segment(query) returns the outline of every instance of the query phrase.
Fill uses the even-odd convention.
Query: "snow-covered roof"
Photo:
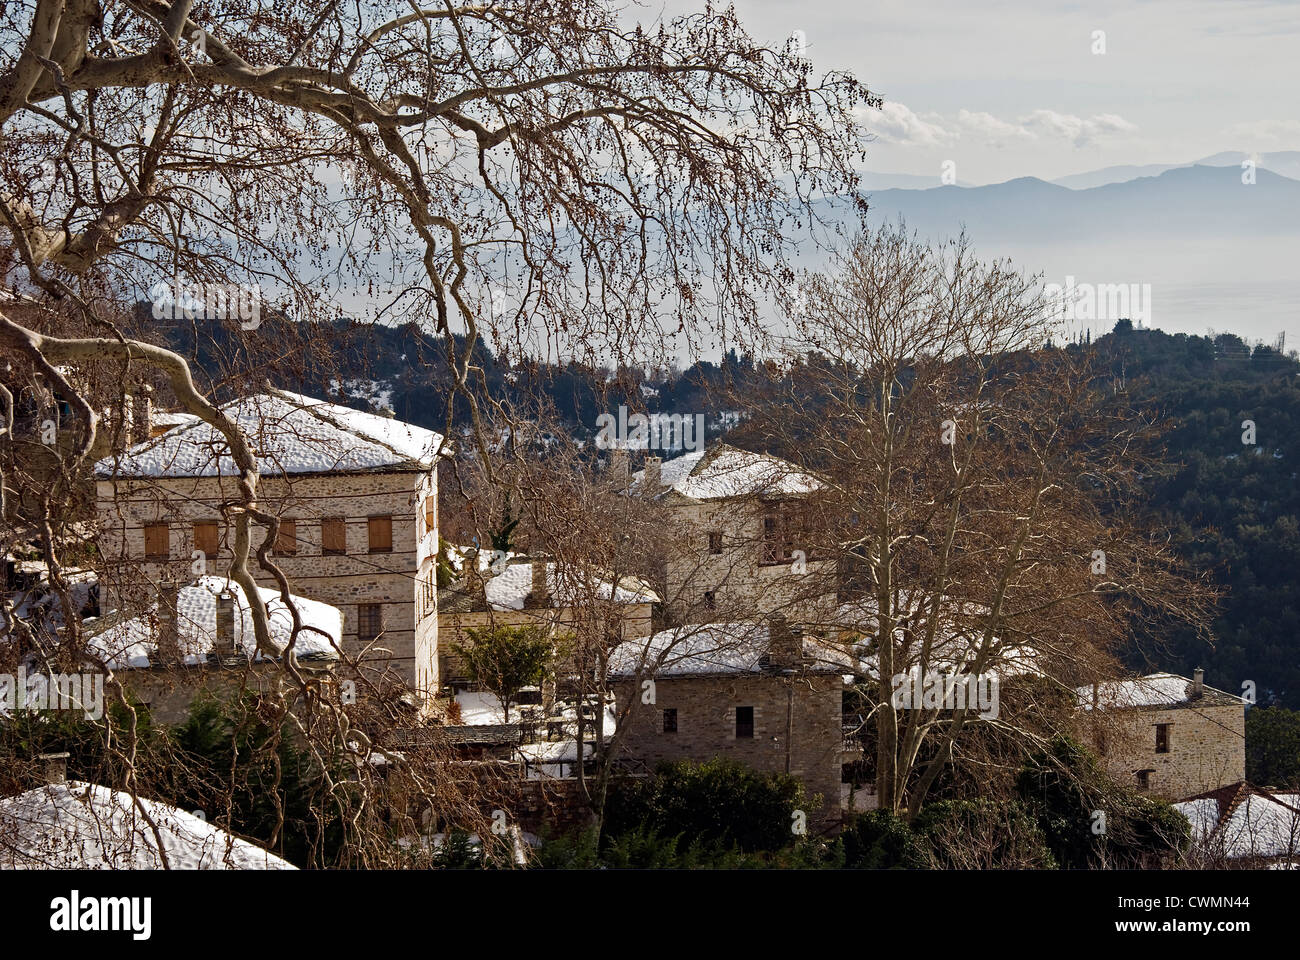
[[[1155,673],[1146,676],[1108,681],[1096,684],[1095,695],[1093,685],[1076,687],[1076,695],[1081,709],[1092,709],[1095,700],[1100,709],[1158,708],[1172,708],[1192,706],[1217,706],[1247,703],[1241,697],[1204,685],[1201,697],[1193,699],[1191,695],[1192,680],[1172,673]]]
[[[661,631],[650,637],[626,641],[612,650],[609,661],[609,676],[624,677],[645,673],[660,677],[764,673],[768,666],[770,629],[766,622],[735,622],[729,623],[686,625]],[[818,672],[842,672],[851,665],[832,648],[809,638],[803,638],[803,654],[806,668]]]
[[[460,690],[454,695],[461,712],[460,725],[465,727],[484,726],[499,727],[506,724],[500,700],[493,692]],[[535,716],[539,708],[535,705],[530,706],[513,703],[510,708],[508,724],[521,723],[526,714]],[[576,722],[579,713],[574,706],[561,706],[560,710],[546,718],[548,722]],[[604,729],[611,732],[616,726],[616,705],[611,698],[606,704]]]
[[[1246,783],[1238,783],[1211,793],[1177,803],[1173,806],[1186,816],[1191,826],[1193,842],[1202,850],[1231,858],[1300,856],[1300,793],[1270,793],[1257,790]]]
[[[183,663],[195,664],[205,661],[216,640],[216,596],[226,589],[232,594],[236,611],[233,626],[234,639],[242,650],[259,660],[264,658],[256,646],[251,609],[246,596],[238,584],[219,577],[207,576],[177,590],[177,637]],[[148,667],[157,647],[159,629],[156,603],[147,614],[128,620],[114,622],[89,638],[88,647],[105,659],[111,669]],[[303,626],[294,645],[294,654],[301,659],[337,659],[342,639],[342,613],[334,606],[291,594]],[[272,640],[281,651],[288,644],[292,630],[292,617],[278,591],[259,587],[258,592],[266,607]]]
[[[161,802],[138,797],[103,786],[71,781],[41,787],[0,801],[0,869],[297,869],[290,863],[191,814]]]
[[[663,462],[660,466],[660,491],[643,491],[661,496],[669,491],[692,500],[707,500],[750,495],[783,496],[807,494],[819,488],[820,483],[816,478],[792,464],[775,456],[750,452],[722,443],[718,443],[705,450],[691,453]],[[631,485],[632,493],[642,493],[645,480],[645,470],[633,474]]]
[[[624,576],[616,587],[606,578],[594,575],[591,583],[582,583],[578,575],[563,569],[554,561],[532,561],[521,555],[508,555],[496,574],[492,576],[491,553],[480,553],[479,567],[485,576],[483,585],[488,607],[494,611],[523,610],[532,589],[532,562],[544,563],[546,568],[546,585],[550,608],[571,607],[593,599],[629,604],[655,603],[659,598],[648,585],[634,578]],[[452,611],[472,603],[474,593],[468,580],[463,580],[460,584],[440,594],[439,606]],[[464,563],[457,558],[453,563],[458,570]]]
[[[200,422],[200,418],[195,415],[184,412],[153,412],[151,419],[151,427],[169,429],[179,426],[193,424]]]
[[[504,719],[502,704],[496,695],[487,691],[473,691],[461,690],[456,693],[455,700],[461,711],[461,724],[466,726],[497,725],[505,723],[518,723],[521,719],[521,705],[516,703],[511,705],[509,720]]]
[[[900,673],[919,673],[922,667],[927,671],[962,673],[977,660],[983,647],[987,607],[976,603],[945,598],[939,605],[940,617],[936,637],[925,664],[920,663],[922,639],[928,627],[931,599],[920,592],[901,591],[896,595],[893,613],[895,645],[895,672]],[[855,648],[855,672],[868,677],[878,676],[878,655],[871,651],[871,642],[880,631],[875,598],[865,597],[823,608],[819,613],[814,607],[806,619],[808,627],[832,634],[842,631],[864,638]],[[995,636],[988,665],[981,674],[1005,679],[1014,676],[1042,672],[1038,651],[1026,645],[1009,643]]]
[[[577,741],[572,739],[554,741],[545,741],[520,745],[515,749],[526,762],[533,764],[572,762],[577,760]],[[584,758],[592,756],[595,751],[595,743],[585,739],[583,754]]]
[[[433,465],[443,439],[438,433],[394,419],[362,412],[293,393],[278,391],[234,400],[222,406],[222,411],[245,433],[263,475],[427,469]],[[207,422],[198,421],[171,429],[152,440],[130,447],[124,454],[101,459],[96,466],[97,475],[133,477],[238,475],[225,437]]]

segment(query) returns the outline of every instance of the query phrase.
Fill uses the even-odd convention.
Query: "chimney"
[[[131,434],[130,439],[132,444],[139,444],[148,441],[152,434],[153,410],[152,395],[153,389],[148,383],[142,383],[137,388],[133,398],[131,412]]]
[[[611,481],[620,488],[625,488],[628,484],[630,473],[628,451],[620,447],[611,450],[609,465],[609,473]]]
[[[159,629],[156,645],[156,659],[161,664],[170,664],[179,661],[180,657],[178,631],[178,586],[176,582],[167,579],[160,586],[158,612]]]
[[[132,435],[130,409],[127,399],[124,395],[114,406],[104,410],[103,425],[109,436],[109,445],[112,454],[120,456],[125,453],[132,441]]]
[[[661,458],[654,456],[650,456],[645,459],[642,490],[645,494],[652,495],[658,493],[662,486],[661,477]]]
[[[1198,699],[1203,696],[1204,688],[1204,670],[1198,666],[1194,671],[1193,678],[1189,694],[1189,699]]]
[[[47,784],[54,785],[66,783],[66,767],[67,759],[71,755],[67,752],[39,754],[36,758],[44,763],[44,772]]]
[[[216,597],[216,633],[210,656],[221,658],[235,653],[234,622],[234,601],[233,596],[228,590],[224,590]]]
[[[802,638],[791,626],[784,615],[774,615],[769,619],[768,664],[770,669],[778,671],[797,670],[801,668],[803,660]]]
[[[529,605],[533,607],[547,607],[550,603],[550,597],[547,584],[547,569],[549,565],[546,560],[530,560],[531,587],[529,597]]]

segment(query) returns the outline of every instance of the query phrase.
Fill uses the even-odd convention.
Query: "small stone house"
[[[660,761],[722,757],[736,760],[755,770],[791,774],[803,782],[810,798],[819,797],[818,806],[808,811],[808,821],[824,828],[839,823],[842,770],[842,708],[845,668],[825,658],[819,646],[803,639],[778,616],[769,623],[723,624],[676,628],[621,646],[611,671],[619,718],[624,718],[622,753],[629,762],[651,768]]]
[[[746,615],[761,616],[778,611],[798,619],[797,606],[809,589],[826,588],[827,560],[817,558],[811,544],[810,526],[815,520],[806,499],[818,488],[818,480],[787,461],[773,456],[750,452],[719,442],[703,450],[665,461],[648,456],[643,469],[631,476],[631,494],[659,500],[668,505],[691,539],[690,548],[669,560],[664,571],[664,601],[675,622],[697,622],[720,618],[708,611],[747,610]]]
[[[1111,775],[1157,797],[1176,800],[1210,791],[1245,779],[1245,713],[1247,700],[1204,684],[1203,670],[1197,669],[1192,680],[1168,672],[1077,687],[1076,693],[1081,710],[1085,738],[1093,744]]]
[[[409,688],[416,702],[425,707],[438,690],[436,558],[437,548],[437,488],[435,464],[443,446],[438,433],[394,420],[279,390],[234,400],[221,408],[243,431],[259,459],[259,508],[279,518],[280,527],[270,555],[297,593],[342,610],[344,651],[360,656],[368,680]],[[239,477],[224,437],[207,423],[185,422],[96,463],[96,485],[104,609],[131,612],[153,603],[164,580],[184,581],[205,573],[224,573],[230,561],[233,532],[231,505],[238,502]],[[249,566],[261,585],[276,586],[275,579],[254,561]],[[261,546],[268,528],[254,525],[253,548]]]
[[[207,575],[188,585],[164,584],[156,604],[139,616],[128,618],[112,615],[86,622],[88,652],[102,661],[135,698],[148,707],[154,720],[168,725],[184,722],[195,699],[206,693],[222,700],[244,691],[268,690],[284,677],[279,657],[269,656],[257,647],[250,605],[247,596],[236,583]],[[302,629],[292,643],[299,672],[311,682],[331,684],[342,634],[342,612],[326,604],[291,595]],[[277,590],[257,589],[266,610],[271,641],[280,652],[286,650],[293,635],[293,618]]]

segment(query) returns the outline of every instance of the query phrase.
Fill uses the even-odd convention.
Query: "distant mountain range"
[[[1300,160],[1300,151],[1259,154],[1254,184],[1242,183],[1244,153],[1224,152],[1191,164],[1117,166],[1049,181],[1030,176],[982,186],[938,185],[938,177],[867,176],[868,222],[876,226],[904,219],[908,228],[933,241],[954,237],[964,228],[981,257],[1009,258],[1017,268],[1062,285],[1072,276],[1080,282],[1151,284],[1154,325],[1170,331],[1204,333],[1207,329],[1228,330],[1270,342],[1283,330],[1291,343],[1300,342]],[[825,263],[820,254],[811,253],[803,264],[817,270]],[[1089,325],[1094,333],[1110,329],[1108,321]],[[837,205],[828,203],[825,213],[834,220]]]
[[[1253,155],[1238,151],[1224,151],[1192,162],[1116,165],[1053,179],[1048,182],[1075,190],[1080,190],[1147,177],[1156,177],[1170,170],[1195,166],[1234,167],[1240,170],[1241,163]],[[870,191],[897,189],[931,189],[942,185],[938,174],[916,174],[863,172],[861,176],[863,189]],[[1279,151],[1254,154],[1258,167],[1291,179],[1300,180],[1300,151]],[[957,180],[955,185],[961,187],[976,186],[966,181]],[[997,184],[985,184],[981,186],[993,186]]]
[[[1174,164],[1120,165],[1054,179],[1052,183],[1078,190],[1127,181],[1141,177],[1157,176],[1169,170],[1193,166],[1236,167],[1239,171],[1242,162],[1252,155],[1242,152],[1225,151],[1190,163]],[[1267,152],[1256,155],[1258,167],[1289,178],[1300,180],[1300,151]],[[893,186],[905,186],[900,183]]]
[[[878,218],[892,220],[902,215],[910,226],[928,234],[949,232],[964,223],[981,242],[1001,238],[1056,242],[1090,237],[1102,239],[1123,235],[1185,235],[1212,232],[1217,236],[1300,236],[1300,181],[1259,168],[1253,185],[1242,184],[1242,171],[1236,166],[1197,165],[1174,167],[1154,175],[1078,189],[1029,177],[978,187],[940,186],[929,189],[892,189],[871,191],[869,201]]]

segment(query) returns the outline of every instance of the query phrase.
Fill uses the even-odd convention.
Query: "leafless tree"
[[[308,321],[357,312],[379,322],[415,318],[447,337],[454,386],[475,415],[473,344],[485,337],[502,353],[547,349],[592,357],[657,355],[673,340],[686,347],[758,335],[763,297],[784,297],[792,220],[816,221],[813,201],[826,194],[853,200],[862,139],[853,110],[873,97],[849,75],[816,76],[794,48],[767,50],[748,38],[731,11],[712,10],[670,22],[635,24],[602,0],[525,0],[416,7],[395,3],[192,4],[186,0],[29,0],[0,11],[0,224],[5,240],[0,259],[9,296],[0,306],[4,455],[14,454],[15,389],[26,384],[66,399],[74,428],[43,478],[8,459],[0,485],[15,543],[36,540],[69,629],[61,641],[80,656],[81,639],[64,557],[87,516],[70,508],[107,429],[119,429],[127,385],[149,378],[225,437],[240,474],[229,575],[250,597],[259,650],[274,649],[254,580],[262,573],[291,588],[269,555],[278,525],[262,502],[262,484],[250,441],[194,381],[188,359],[140,334],[131,311],[140,300],[159,302],[156,285],[257,285],[267,313]],[[346,711],[325,713],[335,744],[354,744]],[[288,656],[282,660],[296,698],[310,700],[309,687]],[[242,386],[257,371],[244,364],[229,381]]]
[[[1077,353],[1048,346],[1052,326],[1033,282],[1002,262],[979,262],[963,238],[938,247],[922,243],[900,226],[883,228],[839,255],[828,272],[807,277],[785,365],[778,370],[745,433],[821,478],[811,548],[833,561],[810,573],[804,593],[828,632],[854,642],[866,666],[864,692],[872,705],[877,793],[882,808],[916,814],[978,710],[972,705],[897,704],[892,697],[902,675],[963,675],[1003,682],[1029,669],[1068,688],[1108,674],[1111,652],[1137,615],[1157,624],[1163,617],[1204,628],[1210,595],[1201,578],[1182,570],[1162,536],[1134,509],[1143,476],[1158,455],[1158,420],[1109,396]]]

